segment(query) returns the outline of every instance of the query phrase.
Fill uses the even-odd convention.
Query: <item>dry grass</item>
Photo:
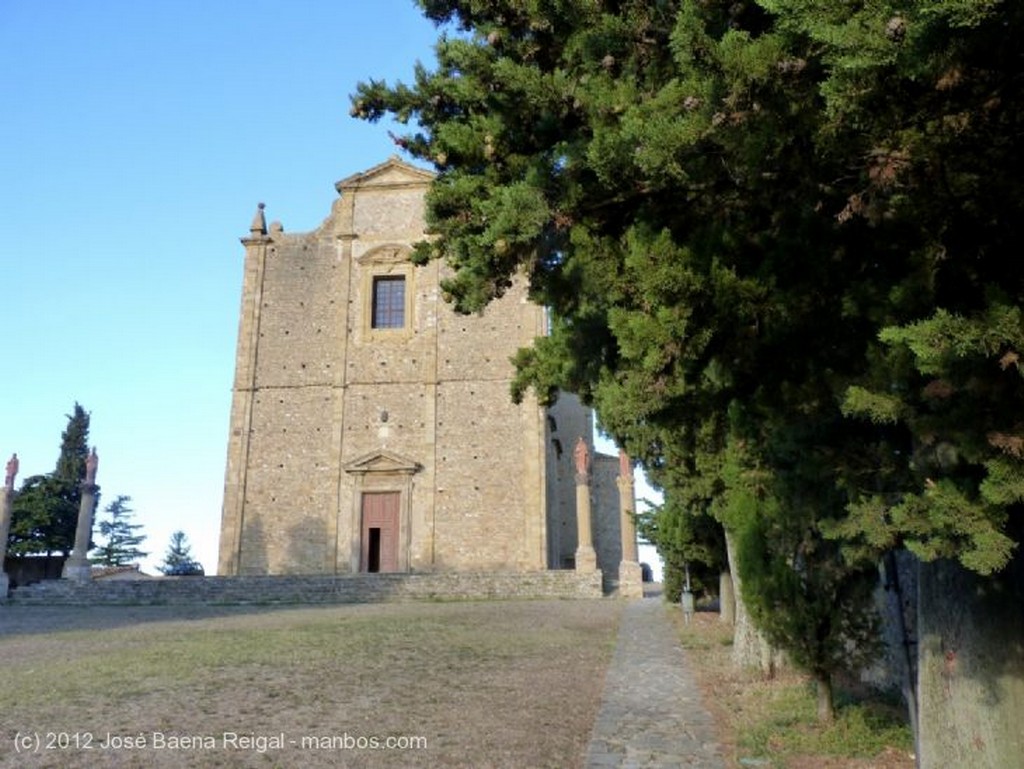
[[[621,604],[613,601],[512,601],[483,603],[400,604],[311,608],[96,608],[0,607],[0,714],[0,767],[442,767],[580,767],[600,700],[604,676],[613,648]],[[80,745],[91,738],[91,751],[73,747],[22,754],[15,752],[17,735],[46,742],[48,734],[65,735]],[[426,738],[424,749],[345,749],[353,740],[392,737]],[[107,734],[145,739],[145,747],[102,749]],[[153,745],[158,734],[199,737],[190,748]],[[224,744],[225,732],[241,736],[235,746]],[[269,738],[283,734],[283,746],[276,748]],[[322,738],[336,738],[334,747],[323,747]]]
[[[680,636],[689,661],[701,687],[704,701],[714,717],[729,766],[734,768],[762,767],[768,769],[913,769],[909,730],[902,722],[902,712],[895,704],[876,698],[852,698],[849,693],[840,693],[837,723],[827,730],[816,723],[814,696],[806,678],[795,671],[782,672],[774,680],[765,680],[755,673],[736,671],[731,662],[731,629],[722,625],[715,613],[698,612],[688,627],[678,618]]]

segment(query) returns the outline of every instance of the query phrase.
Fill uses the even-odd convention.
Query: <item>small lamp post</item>
[[[685,585],[681,595],[681,604],[685,622],[688,625],[695,611],[695,602],[691,587],[688,565],[688,563],[684,564],[685,570]]]

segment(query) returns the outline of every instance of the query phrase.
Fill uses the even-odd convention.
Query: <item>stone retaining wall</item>
[[[601,571],[581,575],[573,571],[545,571],[528,573],[477,573],[278,576],[249,576],[173,577],[153,579],[115,581],[99,580],[83,583],[61,580],[46,581],[13,590],[8,600],[10,604],[29,605],[175,605],[204,604],[332,604],[401,601],[548,598],[598,598],[603,595]]]

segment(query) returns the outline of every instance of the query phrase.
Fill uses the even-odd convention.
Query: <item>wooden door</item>
[[[398,570],[400,492],[364,492],[362,496],[361,572],[393,572]]]

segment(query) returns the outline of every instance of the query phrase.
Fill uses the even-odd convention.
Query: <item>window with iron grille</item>
[[[372,329],[388,329],[403,328],[405,324],[405,276],[378,276],[373,279],[372,322]]]

